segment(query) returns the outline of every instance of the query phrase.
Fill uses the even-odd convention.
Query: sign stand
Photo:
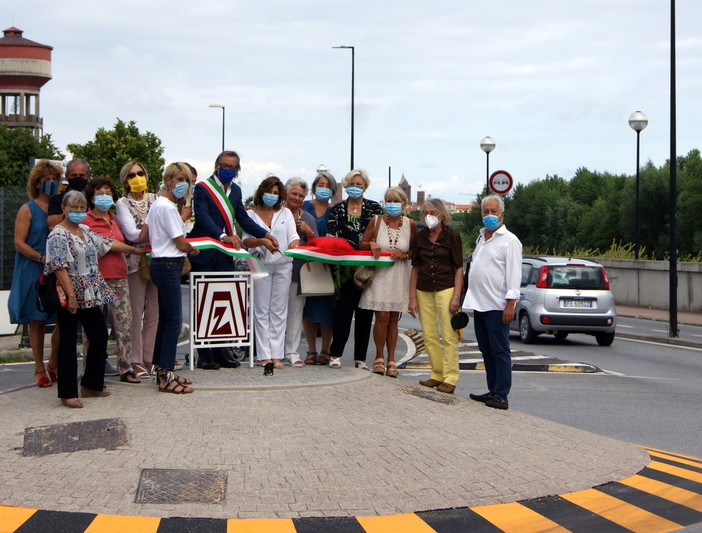
[[[250,272],[190,272],[190,369],[194,370],[194,357],[196,348],[238,347],[249,347],[249,366],[254,367],[254,334],[253,315],[251,311],[253,299],[253,280]]]

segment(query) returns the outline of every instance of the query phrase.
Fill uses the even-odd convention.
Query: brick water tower
[[[39,138],[43,133],[43,120],[40,116],[39,96],[41,87],[51,79],[51,55],[52,47],[35,42],[22,37],[23,31],[17,28],[12,27],[4,30],[4,36],[0,40],[0,123],[10,127],[18,127],[30,129],[35,137]]]

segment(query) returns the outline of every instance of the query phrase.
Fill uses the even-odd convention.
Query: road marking
[[[655,341],[646,340],[629,338],[621,337],[617,337],[617,341],[623,341],[639,343],[648,344],[659,346],[665,346],[671,348],[678,349],[682,349],[694,351],[702,351],[702,348],[698,347],[683,346],[681,345]]]

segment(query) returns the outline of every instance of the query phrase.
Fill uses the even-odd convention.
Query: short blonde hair
[[[188,182],[188,191],[185,197],[188,202],[192,193],[192,174],[189,167],[186,163],[179,162],[175,162],[168,165],[165,170],[163,177],[163,188],[167,189],[166,182],[170,179],[176,175],[180,173],[184,174]]]
[[[356,176],[361,176],[365,185],[364,190],[368,188],[370,184],[370,180],[367,174],[364,170],[360,169],[355,169],[347,173],[345,177],[342,179],[341,184],[343,188],[348,187],[352,179]]]
[[[390,187],[385,191],[384,198],[387,203],[389,197],[391,202],[408,203],[408,199],[405,192],[399,187],[395,186],[396,187]]]

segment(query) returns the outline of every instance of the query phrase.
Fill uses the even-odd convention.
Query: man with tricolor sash
[[[240,158],[235,151],[222,151],[215,160],[214,173],[208,179],[198,182],[195,187],[193,199],[194,203],[195,220],[193,228],[189,235],[190,238],[210,237],[231,245],[238,250],[241,246],[240,237],[236,234],[235,221],[248,233],[258,238],[269,238],[277,245],[277,241],[266,229],[256,224],[247,214],[243,204],[241,188],[233,181],[240,170]],[[193,271],[204,272],[224,272],[233,270],[233,258],[213,247],[204,250],[198,255],[190,258]],[[207,369],[216,369],[221,366],[230,367],[238,367],[238,362],[230,357],[227,350],[219,348],[209,349],[198,349],[198,368]]]

